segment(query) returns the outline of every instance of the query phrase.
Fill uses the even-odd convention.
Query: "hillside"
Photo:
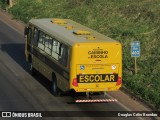
[[[129,90],[133,92],[138,96],[142,98],[149,103],[154,105],[157,109],[160,108],[160,61],[160,9],[160,1],[158,0],[111,0],[33,0],[17,0],[16,5],[9,9],[9,12],[13,14],[15,18],[23,21],[26,23],[32,18],[68,18],[74,20],[95,30],[103,34],[121,42],[123,46],[123,85]],[[141,45],[141,57],[137,58],[138,70],[137,74],[134,73],[134,58],[131,58],[130,51],[130,43],[133,41],[140,41]],[[3,0],[0,0],[0,7],[5,6],[1,4]]]

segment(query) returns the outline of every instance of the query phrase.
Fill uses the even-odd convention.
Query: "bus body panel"
[[[58,88],[59,88],[63,91],[67,91],[69,88],[69,81],[68,83],[69,79],[67,77],[69,76],[65,75],[62,75],[66,73],[67,72],[63,71],[61,73],[57,72],[63,69],[62,67],[60,70],[60,67],[52,67],[56,65],[56,64],[53,59],[54,58],[51,58],[47,55],[41,50],[36,49],[36,48],[34,48],[35,51],[35,49],[40,52],[38,52],[38,55],[32,55],[32,63],[35,69],[39,72],[49,80],[52,81],[52,76],[54,73],[57,79],[57,84]],[[50,62],[47,62],[47,59],[50,59]],[[63,76],[67,76],[66,78]]]
[[[111,43],[107,42],[105,43],[88,43],[90,44],[84,43],[78,43],[73,46],[72,51],[71,65],[70,68],[72,68],[70,74],[70,86],[77,92],[84,92],[109,91],[113,91],[118,90],[121,86],[121,84],[117,86],[117,82],[118,78],[122,78],[122,50],[120,42],[114,43],[115,42]]]
[[[122,48],[120,43],[97,32],[80,24],[68,19],[64,19],[68,24],[55,24],[51,21],[54,19],[31,19],[28,25],[28,30],[29,32],[25,34],[26,36],[25,49],[26,61],[33,64],[33,67],[48,79],[52,80],[53,74],[55,74],[57,81],[57,85],[62,91],[66,91],[73,88],[76,92],[89,92],[110,91],[114,91],[118,90],[121,86],[122,72]],[[67,48],[68,54],[62,58],[61,54],[66,54],[65,50]],[[78,35],[75,31],[81,30],[82,34]],[[73,26],[73,30],[66,29],[69,26]],[[63,63],[63,60],[66,61],[66,63]],[[86,32],[88,34],[83,34]],[[43,42],[41,41],[43,38]]]

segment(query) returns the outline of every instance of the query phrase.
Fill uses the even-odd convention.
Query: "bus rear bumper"
[[[121,86],[119,85],[115,87],[105,88],[100,88],[102,89],[98,88],[74,88],[75,92],[105,92],[114,91],[118,91],[119,90]]]

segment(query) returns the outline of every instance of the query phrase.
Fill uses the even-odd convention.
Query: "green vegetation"
[[[160,43],[160,1],[158,0],[111,0],[33,0],[17,0],[17,4],[8,10],[16,17],[14,18],[19,19],[27,23],[31,18],[42,18],[46,17],[55,18],[68,18],[76,21],[93,29],[114,39],[118,40],[122,43],[123,47],[123,83],[125,87],[129,90],[133,91],[136,95],[142,98],[149,103],[154,105],[158,110],[160,107],[160,47],[159,49]],[[138,72],[135,76],[134,71],[134,58],[131,58],[130,51],[130,41],[141,41],[141,56],[137,59],[138,65]]]
[[[0,0],[0,8],[5,9],[7,6],[7,4],[5,0]]]

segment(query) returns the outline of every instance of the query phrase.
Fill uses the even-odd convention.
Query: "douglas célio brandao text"
[[[126,113],[128,112],[124,113],[120,113],[119,111],[118,116],[119,117],[158,117],[157,113],[145,112],[130,112]]]

